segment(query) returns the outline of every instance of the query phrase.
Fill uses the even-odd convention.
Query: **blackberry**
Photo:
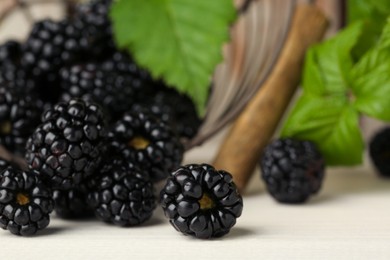
[[[53,198],[55,205],[54,209],[57,215],[58,216],[65,219],[77,219],[86,217],[92,215],[92,211],[89,208],[87,204],[87,190],[83,187],[79,188],[75,188],[67,191],[61,190],[53,190]]]
[[[49,215],[53,209],[53,202],[50,191],[33,173],[22,171],[9,167],[0,174],[0,227],[7,230],[16,235],[27,236],[35,234],[39,230],[41,230],[47,227],[50,221]]]
[[[87,3],[81,4],[77,6],[72,20],[74,25],[79,28],[80,31],[86,40],[86,44],[88,47],[85,54],[89,57],[93,57],[96,59],[104,59],[114,52],[115,48],[111,23],[109,16],[109,12],[112,0],[94,0]]]
[[[267,187],[268,192],[278,201],[284,203],[303,203],[313,194],[317,193],[321,188],[325,167],[324,160],[314,144],[308,141],[301,141],[290,139],[278,139],[267,146],[261,161],[262,177]]]
[[[113,159],[104,166],[100,172],[99,178],[97,181],[97,185],[93,192],[89,193],[88,198],[89,205],[93,208],[96,216],[101,220],[121,226],[132,226],[141,224],[150,218],[155,208],[155,199],[153,193],[153,186],[146,174],[142,173],[133,165],[120,159]]]
[[[390,126],[378,132],[370,142],[369,147],[369,152],[371,159],[379,174],[384,177],[390,177]]]
[[[34,100],[33,96],[25,95],[23,96],[16,93],[14,90],[5,88],[0,86],[0,143],[10,151],[20,154],[24,153],[24,149],[27,139],[30,135],[35,127],[39,124],[39,119],[41,114],[42,104],[39,100]]]
[[[125,114],[122,119],[118,121],[108,135],[111,148],[121,153],[127,160],[136,164],[143,170],[149,172],[152,181],[156,182],[165,178],[175,169],[179,166],[182,160],[184,151],[183,147],[179,140],[167,125],[160,121],[149,113],[145,111],[141,111],[136,113],[132,111]]]
[[[27,142],[26,151],[26,158],[30,168],[36,172],[49,185],[55,189],[68,190],[72,188],[76,188],[82,181],[94,175],[95,171],[99,166],[106,150],[105,129],[105,122],[104,115],[99,107],[94,104],[89,104],[81,100],[71,100],[67,103],[59,103],[52,109],[45,112],[42,119],[42,123],[34,132]]]
[[[128,111],[137,98],[137,93],[148,86],[142,86],[142,83],[131,75],[108,70],[103,68],[101,64],[88,63],[84,65],[76,65],[61,71],[63,93],[60,100],[68,101],[72,98],[82,98],[82,99],[95,102],[103,106],[109,112],[110,116],[113,120],[120,118],[124,112]]]
[[[8,41],[4,43],[5,44],[0,45],[0,66],[4,65],[6,63],[14,63],[18,62],[19,59],[21,54],[21,46],[19,42],[11,40]]]
[[[191,164],[177,169],[167,181],[165,186],[160,193],[160,202],[165,215],[176,230],[185,234],[205,239],[226,235],[235,224],[237,218],[241,215],[243,207],[243,202],[242,198],[238,193],[235,185],[230,174],[222,170],[218,171],[211,166],[206,164]]]
[[[134,105],[134,109],[139,110],[137,109],[148,107],[153,114],[160,119],[171,126],[176,131],[179,136],[190,139],[195,136],[202,122],[197,113],[194,103],[187,95],[181,94],[174,89],[164,86],[160,86],[154,95],[149,95],[149,97],[145,98],[143,103]]]

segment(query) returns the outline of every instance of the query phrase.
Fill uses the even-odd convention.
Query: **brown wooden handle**
[[[327,20],[321,11],[314,6],[306,4],[299,4],[296,9],[292,22],[291,28],[284,47],[281,53],[278,61],[268,79],[248,104],[235,122],[221,146],[214,162],[214,166],[219,169],[223,169],[231,173],[239,190],[243,192],[254,170],[263,150],[273,135],[300,81],[305,53],[309,46],[322,39],[328,24]]]

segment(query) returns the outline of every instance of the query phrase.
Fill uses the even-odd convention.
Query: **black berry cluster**
[[[378,132],[371,140],[369,146],[369,153],[371,158],[374,165],[377,170],[378,174],[383,177],[390,177],[390,127],[387,127]]]
[[[180,166],[184,154],[183,138],[192,138],[201,124],[191,99],[167,87],[160,81],[154,80],[148,72],[138,66],[129,54],[122,52],[115,47],[111,23],[108,13],[113,0],[92,0],[77,7],[73,15],[62,21],[43,20],[35,23],[25,42],[8,41],[0,46],[0,145],[15,156],[8,161],[0,158],[0,226],[17,235],[31,235],[48,226],[52,210],[59,218],[76,219],[94,215],[103,221],[122,226],[132,226],[141,224],[150,219],[156,206],[153,184],[166,178]],[[213,216],[213,236],[221,236],[231,228],[230,215]],[[232,182],[225,176],[225,182]],[[219,220],[222,226],[216,226]]]
[[[211,166],[206,164],[198,165],[194,164],[181,167],[174,172],[167,182],[160,195],[160,201],[165,215],[176,230],[185,234],[205,239],[216,237],[220,237],[228,233],[235,224],[237,218],[241,215],[243,207],[243,202],[232,180],[232,176],[228,173],[222,170],[218,171]]]
[[[324,176],[325,165],[324,160],[314,144],[308,141],[301,141],[290,139],[278,139],[267,146],[261,161],[262,177],[270,194],[278,201],[284,203],[303,203],[312,195],[316,193],[320,190]]]

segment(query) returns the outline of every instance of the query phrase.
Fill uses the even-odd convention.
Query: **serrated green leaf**
[[[328,165],[355,165],[362,162],[363,142],[359,129],[358,122],[358,114],[348,102],[345,96],[319,97],[307,95],[301,96],[285,124],[282,131],[282,136],[295,138],[299,140],[308,140],[314,142],[324,156]]]
[[[373,117],[390,122],[390,19],[383,32],[381,39],[377,47],[372,49],[365,55],[362,58],[355,66],[352,71],[353,79],[351,87],[356,100],[354,104],[359,111]]]
[[[207,99],[212,74],[216,66],[222,59],[222,44],[229,39],[229,25],[236,18],[236,11],[231,0],[146,0],[121,0],[113,4],[111,15],[114,31],[118,45],[129,50],[140,65],[149,69],[154,77],[158,78],[162,77],[166,83],[175,87],[180,91],[189,94],[197,105],[199,111],[203,111]]]
[[[388,15],[390,12],[390,1],[386,0],[348,0],[348,20],[350,23],[359,20],[368,19],[372,19],[377,20],[382,19],[384,15]]]
[[[314,57],[323,79],[325,88],[324,91],[329,92],[338,92],[345,91],[349,84],[350,80],[349,73],[353,65],[351,53],[352,50],[359,38],[365,25],[361,22],[357,22],[349,26],[338,34],[338,35],[314,47]],[[309,82],[304,87],[309,91],[313,90],[317,86]]]

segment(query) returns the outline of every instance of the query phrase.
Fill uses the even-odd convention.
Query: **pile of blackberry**
[[[154,80],[147,71],[139,67],[129,54],[120,51],[115,47],[109,12],[112,0],[94,0],[77,7],[73,15],[62,21],[43,20],[35,23],[25,42],[9,41],[0,46],[0,145],[17,158],[23,157],[25,163],[19,164],[0,159],[0,226],[14,234],[24,236],[31,235],[49,225],[49,215],[53,210],[59,218],[76,219],[94,216],[103,221],[122,226],[136,226],[150,219],[155,208],[154,183],[166,179],[181,163],[184,151],[183,141],[194,136],[201,123],[191,99],[163,85],[162,81]],[[179,104],[180,114],[175,110]]]

